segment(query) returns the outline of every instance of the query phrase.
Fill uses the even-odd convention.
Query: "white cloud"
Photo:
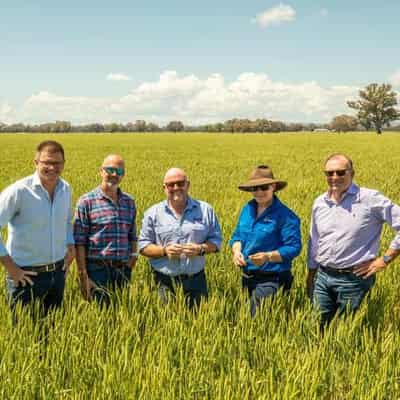
[[[106,78],[107,80],[114,81],[130,81],[131,79],[131,77],[125,74],[121,73],[109,73]]]
[[[8,123],[13,122],[13,108],[7,103],[0,103],[0,123]]]
[[[256,16],[253,20],[253,22],[257,23],[260,27],[265,28],[271,25],[280,25],[281,23],[294,21],[296,17],[296,11],[289,5],[281,3],[279,5],[264,11],[256,15]]]
[[[47,91],[43,91],[31,96],[18,108],[11,113],[7,107],[0,111],[0,117],[6,113],[18,122],[35,123],[59,120],[68,120],[74,123],[105,122],[125,122],[143,119],[163,124],[176,118],[187,124],[201,124],[227,120],[233,118],[266,118],[275,120],[309,122],[329,121],[334,115],[349,112],[345,101],[357,97],[359,88],[351,86],[338,86],[324,87],[314,81],[297,83],[274,81],[268,75],[249,72],[242,73],[232,81],[226,81],[222,75],[217,73],[201,78],[192,74],[181,76],[175,71],[164,71],[157,80],[141,83],[129,93],[119,98],[70,96],[61,96]]]
[[[395,87],[399,87],[400,89],[400,70],[399,70],[392,75],[389,78],[390,83]]]

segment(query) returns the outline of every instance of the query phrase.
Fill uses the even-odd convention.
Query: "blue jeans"
[[[288,292],[292,286],[293,276],[290,270],[263,277],[258,275],[254,277],[248,278],[244,276],[242,278],[242,288],[247,289],[250,299],[250,311],[251,317],[254,317],[257,309],[260,305],[263,299],[273,296],[277,293],[280,288],[282,288],[284,292]],[[252,275],[250,271],[248,275]]]
[[[128,266],[117,268],[105,265],[101,265],[87,261],[87,265],[86,265],[88,276],[96,285],[97,287],[92,290],[92,296],[97,302],[100,305],[108,307],[110,305],[111,297],[111,293],[116,291],[117,289],[121,289],[129,285],[131,280],[132,270]]]
[[[314,286],[313,302],[319,310],[321,314],[321,326],[328,324],[334,317],[337,312],[340,316],[347,312],[355,312],[360,306],[362,301],[373,285],[375,281],[375,275],[365,279],[359,277],[352,273],[335,273],[318,270],[317,277]]]
[[[182,287],[184,295],[186,296],[189,308],[198,307],[202,299],[208,297],[208,292],[206,278],[204,270],[194,276],[183,279],[176,277],[171,277],[154,270],[153,271],[155,281],[158,286],[158,293],[161,300],[164,305],[168,303],[168,293],[175,295],[177,286]]]
[[[14,322],[16,321],[15,316],[15,308],[18,302],[24,306],[33,306],[36,299],[40,301],[40,317],[46,316],[51,309],[55,309],[60,307],[62,303],[65,285],[65,272],[61,269],[51,272],[42,272],[35,276],[30,276],[34,284],[32,286],[28,285],[24,287],[20,286],[16,286],[12,279],[8,275],[6,280],[7,286],[7,295],[13,314]]]

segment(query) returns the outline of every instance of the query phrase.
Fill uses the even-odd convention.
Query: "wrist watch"
[[[392,261],[393,257],[394,256],[388,255],[383,255],[383,261],[385,264],[386,265],[387,265]]]
[[[199,256],[204,256],[206,254],[206,250],[205,245],[201,244],[200,247]]]

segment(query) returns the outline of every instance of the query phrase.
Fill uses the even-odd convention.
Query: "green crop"
[[[186,308],[181,293],[166,309],[160,305],[147,261],[140,257],[129,290],[119,293],[112,308],[103,310],[82,300],[78,289],[75,264],[69,273],[63,309],[51,314],[44,324],[49,333],[48,340],[43,340],[40,329],[22,311],[17,328],[12,327],[10,312],[5,300],[5,285],[0,285],[0,399],[329,399],[394,399],[400,397],[400,284],[397,261],[379,276],[371,294],[354,317],[333,322],[324,336],[319,334],[318,321],[305,293],[306,263],[306,247],[311,207],[315,198],[326,189],[322,162],[331,152],[345,152],[354,160],[357,184],[380,190],[396,202],[400,202],[400,135],[386,133],[381,136],[366,134],[197,134],[1,135],[0,190],[20,178],[32,173],[35,144],[51,137],[65,146],[66,162],[63,177],[72,185],[74,200],[99,184],[99,166],[108,153],[119,153],[126,159],[126,176],[122,183],[122,189],[133,195],[138,207],[138,229],[145,209],[163,199],[162,178],[168,167],[177,166],[186,169],[191,182],[191,195],[213,205],[223,230],[224,244],[221,253],[207,257],[206,271],[211,295],[195,315]],[[278,295],[274,301],[266,301],[254,320],[250,319],[248,299],[240,287],[240,275],[233,265],[227,243],[236,223],[240,209],[251,196],[236,189],[258,163],[272,166],[276,177],[288,181],[288,187],[278,195],[302,219],[303,251],[294,263],[295,284],[289,296]],[[393,236],[391,230],[384,228],[381,249],[386,250]]]

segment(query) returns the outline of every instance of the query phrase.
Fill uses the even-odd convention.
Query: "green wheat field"
[[[371,296],[354,318],[334,322],[323,337],[319,332],[318,317],[313,311],[305,292],[307,240],[311,207],[316,196],[326,190],[322,161],[332,152],[345,152],[354,159],[356,183],[380,190],[396,202],[400,203],[400,135],[386,133],[380,136],[373,134],[195,134],[0,135],[0,190],[33,171],[34,148],[40,141],[51,138],[59,141],[65,146],[66,162],[63,177],[72,185],[75,204],[78,197],[99,184],[99,166],[108,153],[119,153],[126,159],[126,174],[121,188],[134,196],[138,209],[138,229],[145,209],[163,199],[162,178],[168,167],[177,166],[186,169],[191,182],[191,195],[214,205],[223,231],[224,243],[221,253],[208,257],[206,268],[211,298],[194,314],[187,310],[181,295],[165,309],[159,302],[147,261],[140,257],[129,290],[119,293],[111,309],[103,310],[82,300],[78,289],[76,268],[73,263],[67,282],[64,307],[51,315],[44,323],[50,332],[47,341],[43,340],[39,330],[23,312],[15,329],[5,298],[4,269],[1,270],[0,301],[0,399],[386,399],[400,398],[400,297],[399,260],[379,275]],[[302,220],[303,251],[293,264],[295,283],[289,296],[278,295],[274,301],[265,303],[254,320],[250,319],[247,297],[241,292],[239,271],[233,266],[227,244],[241,208],[250,197],[236,186],[246,179],[251,169],[258,164],[269,164],[277,177],[288,181],[288,187],[278,195]],[[382,250],[389,245],[393,233],[385,227],[382,239]]]

